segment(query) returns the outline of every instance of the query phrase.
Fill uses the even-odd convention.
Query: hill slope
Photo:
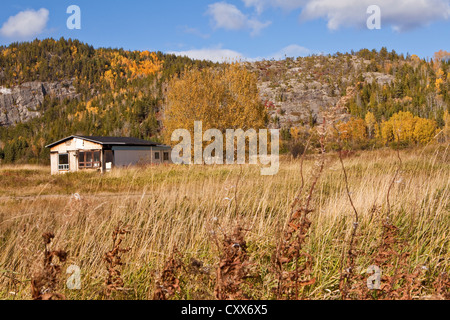
[[[48,151],[43,147],[48,143],[68,135],[75,134],[125,136],[158,140],[160,127],[160,119],[164,96],[164,85],[169,77],[180,72],[187,66],[205,67],[215,65],[206,61],[194,61],[188,58],[158,53],[130,51],[119,49],[95,49],[76,40],[58,40],[49,39],[41,41],[37,40],[30,43],[16,43],[6,47],[0,47],[0,158],[5,162],[21,161],[22,162],[47,161]]]
[[[186,66],[211,67],[217,64],[167,54],[113,49],[97,49],[76,40],[47,40],[16,44],[0,48],[0,158],[4,162],[48,162],[48,151],[43,147],[48,143],[72,134],[127,136],[156,140],[160,138],[161,120],[164,109],[164,96],[167,80],[174,75],[179,74]],[[354,53],[298,58],[287,58],[282,61],[263,61],[243,64],[250,70],[258,74],[260,95],[270,116],[270,127],[287,129],[300,126],[311,127],[322,121],[322,111],[329,111],[332,106],[341,119],[345,120],[352,116],[364,118],[368,111],[374,114],[378,122],[388,119],[398,111],[409,111],[418,116],[436,120],[439,126],[444,126],[443,114],[450,106],[449,62],[425,61],[415,56],[404,57],[383,48],[380,52],[364,50]]]
[[[395,113],[401,111],[409,111],[418,116],[436,120],[442,127],[444,110],[449,110],[450,100],[449,62],[428,62],[413,55],[406,57],[383,49],[379,52],[364,49],[356,53],[306,57],[297,59],[289,58],[282,61],[265,61],[248,64],[249,68],[259,74],[261,96],[278,128],[321,122],[320,112],[334,106],[338,106],[351,115],[363,118],[369,110],[374,114],[378,121],[389,119]]]

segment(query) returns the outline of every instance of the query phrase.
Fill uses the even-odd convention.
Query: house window
[[[165,161],[169,161],[169,152],[164,152],[163,156],[163,160]]]
[[[159,160],[160,158],[160,153],[159,152],[155,152],[155,160]]]
[[[79,154],[79,160],[78,158],[79,163],[79,167],[80,169],[99,168],[101,167],[100,155],[100,151],[80,151]]]
[[[58,157],[58,170],[61,171],[68,171],[69,169],[69,155],[67,154],[59,154]]]

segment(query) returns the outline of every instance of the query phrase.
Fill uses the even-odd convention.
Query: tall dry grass
[[[217,224],[225,230],[233,230],[238,220],[246,231],[247,254],[254,277],[245,292],[252,298],[270,299],[277,284],[276,275],[271,272],[271,258],[277,246],[281,228],[290,216],[292,200],[296,197],[301,183],[298,160],[284,160],[277,175],[269,177],[260,176],[259,167],[249,166],[173,166],[121,169],[102,176],[94,174],[73,174],[51,178],[46,168],[27,168],[25,174],[21,168],[0,168],[0,297],[4,299],[30,299],[30,273],[42,250],[42,233],[54,232],[52,246],[71,252],[63,268],[59,291],[69,299],[102,299],[107,275],[103,260],[104,254],[111,250],[111,236],[119,222],[131,227],[122,245],[132,249],[124,255],[121,275],[126,289],[124,299],[151,299],[154,295],[157,281],[174,248],[181,252],[186,263],[203,270],[198,273],[187,271],[180,281],[181,290],[176,299],[215,299],[215,270],[221,258],[212,239]],[[432,284],[441,272],[450,272],[450,207],[449,203],[450,159],[448,147],[434,146],[426,149],[401,151],[402,168],[390,192],[391,220],[399,229],[399,236],[408,241],[410,254],[408,261],[412,272],[419,264],[426,270],[418,297],[435,294]],[[339,284],[342,257],[352,232],[354,213],[349,203],[341,165],[336,155],[329,155],[322,175],[316,186],[312,206],[315,210],[309,217],[312,226],[302,249],[313,257],[311,277],[316,279],[316,283],[301,288],[301,296],[310,299],[340,299]],[[387,209],[386,196],[397,167],[397,154],[390,150],[367,151],[344,159],[352,201],[359,214],[358,249],[368,254],[358,256],[355,271],[364,276],[370,262],[368,257],[376,251],[382,231],[381,222]],[[68,290],[64,281],[70,276],[64,272],[71,263],[81,268],[82,290]],[[313,175],[315,158],[310,156],[304,163],[304,176]],[[72,193],[80,193],[81,201],[74,197]]]

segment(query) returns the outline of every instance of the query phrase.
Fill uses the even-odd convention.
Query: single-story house
[[[163,145],[150,141],[140,139],[124,137],[104,137],[82,136],[74,135],[45,146],[50,149],[51,173],[56,174],[70,172],[75,172],[85,170],[95,170],[101,172],[109,171],[114,167],[124,167],[132,165],[157,164],[171,163],[171,150],[170,146]]]

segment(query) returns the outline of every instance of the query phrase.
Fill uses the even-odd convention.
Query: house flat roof
[[[109,137],[89,136],[73,135],[62,139],[46,146],[46,148],[50,148],[71,139],[76,138],[96,143],[103,145],[120,146],[163,146],[158,143],[146,140],[128,137]]]

